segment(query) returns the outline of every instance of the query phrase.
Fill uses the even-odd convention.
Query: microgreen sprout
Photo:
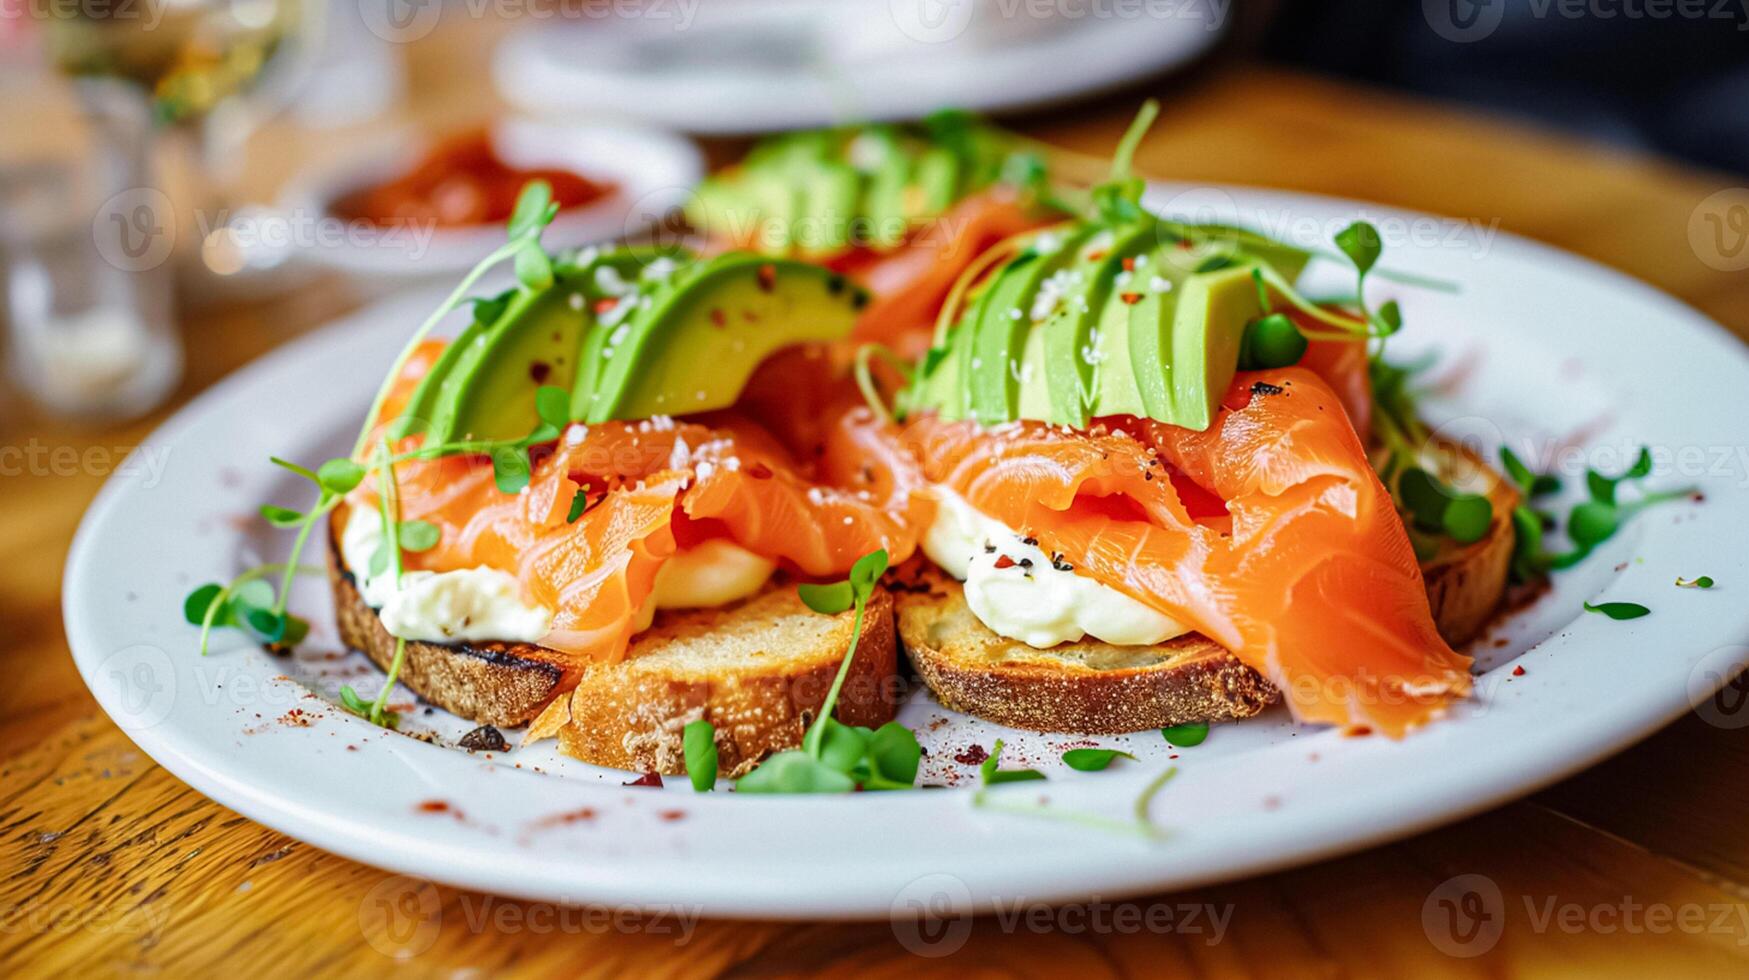
[[[1180,747],[1193,747],[1201,744],[1208,738],[1210,727],[1207,722],[1193,722],[1161,729],[1162,736],[1168,743]]]
[[[1676,587],[1704,590],[1714,588],[1715,581],[1709,576],[1703,575],[1692,579],[1679,577],[1675,581]]]
[[[1622,485],[1649,477],[1654,466],[1649,450],[1642,448],[1634,463],[1619,476],[1609,477],[1589,469],[1584,480],[1589,498],[1571,507],[1564,527],[1572,549],[1553,553],[1544,548],[1546,531],[1558,526],[1554,516],[1533,506],[1530,502],[1520,504],[1514,511],[1513,522],[1517,537],[1511,567],[1513,579],[1523,582],[1540,578],[1550,571],[1568,568],[1581,562],[1638,512],[1653,505],[1692,496],[1693,487],[1663,491],[1642,491],[1630,502],[1620,502],[1617,492]],[[1552,477],[1536,474],[1505,446],[1501,448],[1501,461],[1508,475],[1529,502],[1558,490],[1561,484]]]
[[[878,549],[855,562],[846,580],[827,584],[804,584],[798,587],[799,598],[813,611],[826,615],[837,615],[854,608],[851,642],[832,684],[815,717],[805,733],[801,748],[778,753],[735,782],[737,791],[756,793],[808,793],[903,789],[914,786],[922,754],[914,733],[894,721],[875,729],[846,725],[831,717],[857,650],[867,605],[888,563],[887,552]]]
[[[1101,748],[1076,748],[1065,751],[1061,757],[1064,764],[1077,771],[1102,771],[1107,768],[1119,757],[1136,761],[1136,756],[1120,750]]]
[[[706,792],[714,788],[718,772],[719,758],[714,736],[714,728],[709,721],[698,719],[687,723],[682,732],[683,753],[690,782],[697,792]]]
[[[1650,614],[1651,610],[1645,606],[1637,603],[1627,602],[1608,602],[1594,605],[1586,601],[1583,605],[1585,611],[1604,615],[1613,620],[1630,620],[1644,617]]]

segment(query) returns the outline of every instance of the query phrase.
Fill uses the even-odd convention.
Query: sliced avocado
[[[862,212],[868,222],[867,241],[875,248],[886,249],[900,244],[909,233],[910,222],[905,204],[907,188],[912,178],[913,162],[905,151],[901,134],[891,127],[872,127],[855,138],[852,148],[852,164],[868,176],[863,202]]]
[[[1128,306],[1128,369],[1133,376],[1147,417],[1200,432],[1212,422],[1220,397],[1232,381],[1246,324],[1262,312],[1251,272],[1253,263],[1188,275],[1169,290],[1146,289],[1138,293],[1119,293],[1118,302]],[[1112,414],[1101,404],[1100,414]],[[1162,257],[1160,266],[1171,267]],[[1166,280],[1164,270],[1155,270]]]
[[[578,368],[572,383],[571,418],[580,420],[587,417],[615,337],[623,338],[622,326],[629,332],[629,323],[639,307],[672,289],[696,271],[698,263],[687,263],[675,266],[665,275],[652,280],[651,271],[665,268],[660,264],[665,255],[650,259],[645,253],[622,250],[604,254],[577,276],[592,316],[579,352]]]
[[[1020,399],[1022,358],[1031,334],[1039,328],[1033,317],[1035,304],[1045,283],[1078,258],[1078,249],[1091,233],[1089,228],[1075,228],[1066,233],[1047,232],[1035,237],[1033,247],[1005,265],[988,289],[988,302],[980,305],[973,348],[976,357],[985,365],[1002,364],[1005,371],[983,370],[971,374],[970,401],[974,418],[986,423],[997,423],[1017,418]],[[1034,380],[1042,385],[1043,377]]]
[[[838,275],[820,267],[744,253],[728,253],[702,263],[653,296],[649,307],[641,308],[609,336],[603,368],[584,419],[590,423],[713,410],[733,405],[754,369],[774,350],[797,343],[838,339],[848,334],[867,295]]]
[[[1156,226],[1145,223],[1112,230],[1108,243],[1095,233],[1078,246],[1075,261],[1068,267],[1066,276],[1073,286],[1043,324],[1043,382],[1049,391],[1050,421],[1078,427],[1084,425],[1098,390],[1096,364],[1100,354],[1094,342],[1095,332],[1125,260],[1154,248],[1159,242]]]
[[[824,255],[837,253],[852,244],[852,228],[863,191],[863,176],[848,165],[830,161],[820,161],[795,175],[801,190],[802,205],[795,232],[795,243],[804,254]]]
[[[450,376],[464,355],[504,312],[519,290],[511,289],[495,297],[475,300],[469,324],[447,345],[419,383],[391,432],[393,439],[426,432],[436,412],[444,380]]]
[[[436,445],[458,440],[495,440],[520,438],[536,424],[535,393],[543,385],[569,386],[574,376],[578,348],[589,317],[583,306],[572,301],[573,290],[553,288],[539,292],[517,291],[499,317],[488,328],[465,335],[451,347],[458,353],[440,381],[432,402],[426,445]]]
[[[911,196],[916,199],[910,203],[916,205],[907,215],[913,220],[927,220],[943,213],[953,206],[959,197],[962,164],[958,155],[944,147],[932,147],[919,154],[912,178]]]

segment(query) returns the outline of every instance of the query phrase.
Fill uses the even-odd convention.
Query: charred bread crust
[[[565,689],[574,671],[567,671],[558,653],[527,643],[461,643],[445,644],[408,640],[399,680],[426,701],[481,724],[516,727],[530,722],[558,692]],[[339,556],[337,531],[330,530],[328,568],[340,638],[347,647],[360,651],[386,672],[394,657],[396,640],[382,624],[376,611],[364,602],[351,572],[346,569]]]
[[[1089,640],[1041,650],[996,634],[978,621],[965,601],[961,584],[927,562],[917,561],[900,570],[896,602],[899,633],[911,663],[944,706],[1009,726],[1037,731],[1115,734],[1201,721],[1232,720],[1256,715],[1280,696],[1266,680],[1209,639],[1195,633],[1152,647],[1120,647]]]

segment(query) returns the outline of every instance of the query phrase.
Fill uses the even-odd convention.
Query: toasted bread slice
[[[1421,564],[1433,614],[1441,635],[1453,646],[1466,645],[1482,633],[1498,607],[1506,587],[1516,537],[1511,514],[1521,500],[1517,488],[1473,452],[1450,442],[1436,441],[1431,449],[1438,475],[1463,489],[1489,497],[1494,514],[1487,535],[1473,543],[1463,545],[1445,538],[1439,551]]]
[[[970,611],[959,583],[922,560],[902,568],[897,601],[898,631],[911,663],[944,706],[1006,725],[1039,731],[1114,734],[1194,722],[1238,719],[1256,714],[1280,696],[1274,686],[1210,639],[1195,633],[1153,647],[1118,647],[1088,639],[1041,650],[991,632]],[[1452,444],[1438,445],[1440,475],[1474,492],[1485,493],[1494,505],[1494,519],[1485,538],[1466,546],[1450,543],[1423,566],[1432,612],[1441,634],[1454,646],[1469,642],[1483,630],[1504,592],[1514,538],[1510,515],[1518,495],[1509,483],[1472,453]]]
[[[634,637],[625,659],[615,664],[575,664],[555,651],[525,643],[407,643],[400,680],[426,701],[483,724],[518,726],[536,721],[529,738],[558,735],[562,751],[591,763],[638,771],[685,772],[680,733],[688,721],[703,718],[715,727],[721,773],[742,774],[769,753],[796,746],[826,696],[851,639],[853,613],[824,616],[807,609],[790,583],[775,579],[763,591],[742,602],[721,608],[658,613],[651,628]],[[877,588],[865,614],[861,638],[833,716],[848,724],[876,726],[893,718],[899,686],[891,594]],[[330,576],[342,641],[387,670],[397,643],[358,592],[352,575],[344,568],[330,534]]]
[[[1156,646],[1116,646],[1088,639],[1041,650],[994,633],[974,616],[965,599],[960,583],[921,558],[894,573],[898,629],[910,662],[945,706],[1008,726],[1043,731],[1113,734],[1193,722],[1238,719],[1256,714],[1279,697],[1274,687],[1208,638],[1193,633]]]
[[[669,774],[685,772],[681,733],[688,722],[702,718],[714,727],[720,774],[741,776],[769,754],[797,746],[829,690],[852,637],[853,612],[827,616],[812,612],[800,601],[793,584],[773,584],[760,594],[728,608],[667,613],[636,638],[624,662],[585,666],[574,690],[555,701],[530,730],[530,739],[557,733],[563,752],[599,765]],[[846,724],[874,727],[893,719],[900,685],[891,593],[878,588],[867,608],[854,657],[833,716]]]

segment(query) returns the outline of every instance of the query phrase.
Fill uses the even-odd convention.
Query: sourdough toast
[[[1234,720],[1256,714],[1280,696],[1272,684],[1207,637],[1192,633],[1152,647],[1118,647],[1088,639],[1041,650],[995,634],[972,615],[959,583],[921,559],[900,570],[896,604],[900,637],[913,667],[946,707],[1014,727],[1042,731],[1115,734],[1200,721]],[[1504,594],[1514,539],[1510,513],[1518,501],[1514,487],[1472,453],[1449,443],[1435,448],[1440,475],[1490,499],[1495,513],[1486,537],[1467,545],[1449,541],[1422,566],[1434,620],[1444,638],[1456,647],[1474,639],[1486,625]]]
[[[554,651],[529,643],[459,643],[407,642],[400,680],[426,701],[479,723],[514,727],[534,722],[529,739],[557,735],[563,751],[593,764],[669,774],[685,772],[680,735],[686,722],[703,717],[715,726],[721,773],[734,776],[752,768],[764,756],[796,745],[824,699],[850,641],[853,614],[819,615],[802,604],[793,584],[777,578],[749,599],[721,608],[659,612],[650,628],[634,637],[624,660],[614,664],[579,664]],[[857,652],[833,716],[847,724],[877,726],[893,718],[899,686],[891,594],[878,588],[869,603]],[[397,642],[362,598],[330,535],[329,572],[342,641],[387,670]]]

